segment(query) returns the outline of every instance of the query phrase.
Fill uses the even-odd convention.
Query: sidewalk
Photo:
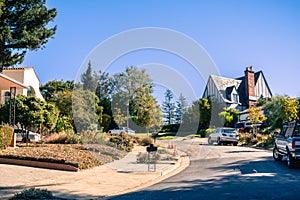
[[[146,147],[136,146],[133,151],[122,159],[108,164],[90,169],[77,172],[67,172],[18,166],[6,165],[0,165],[0,169],[2,173],[0,173],[1,180],[0,183],[0,194],[1,198],[7,198],[12,197],[15,192],[18,192],[26,188],[34,187],[46,189],[52,192],[54,196],[71,199],[94,199],[125,193],[146,187],[156,183],[185,169],[189,164],[189,157],[180,157],[177,162],[168,162],[158,163],[156,166],[156,172],[148,172],[148,164],[136,164],[136,155],[140,152],[145,152]],[[16,172],[9,173],[9,169]],[[3,169],[8,171],[4,173]]]

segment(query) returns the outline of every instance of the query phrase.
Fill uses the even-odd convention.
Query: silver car
[[[208,142],[209,144],[213,144],[215,141],[217,144],[218,145],[231,143],[235,146],[237,146],[238,142],[239,136],[237,132],[234,128],[228,128],[222,127],[224,128],[217,128],[214,132],[210,134],[208,138]]]
[[[27,132],[26,130],[19,129],[15,129],[14,131],[16,135],[16,141],[19,142],[26,142],[26,138]],[[39,142],[41,139],[41,135],[39,133],[35,133],[31,131],[28,131],[29,135],[28,133],[28,142]]]

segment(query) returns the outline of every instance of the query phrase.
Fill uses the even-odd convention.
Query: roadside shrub
[[[137,156],[137,163],[147,163],[148,161],[148,153],[146,152],[139,152]],[[156,155],[156,161],[157,161],[161,160],[161,156],[158,152]]]
[[[59,133],[55,133],[48,136],[44,139],[45,142],[51,144],[65,144],[65,142],[67,139],[67,134],[63,132]]]
[[[209,128],[205,130],[205,137],[208,137],[208,135],[215,131],[215,128]]]
[[[117,147],[128,152],[131,152],[133,148],[133,142],[131,136],[126,135],[125,133],[122,133],[117,136],[111,137],[109,141],[115,145]]]
[[[272,147],[274,144],[275,140],[275,136],[273,133],[267,134],[257,134],[243,133],[239,133],[239,143],[242,145],[253,145],[261,147]]]
[[[85,143],[91,144],[95,143],[96,139],[97,132],[95,131],[88,130],[86,131],[82,131],[80,135],[81,135],[82,142]]]
[[[150,144],[154,144],[154,142],[153,138],[152,138],[148,136],[144,137],[143,136],[141,143],[142,146],[149,146]]]
[[[77,144],[82,143],[81,136],[78,135],[73,132],[62,132],[60,133],[55,133],[48,136],[44,139],[45,142],[51,144]]]
[[[142,137],[140,136],[134,136],[133,141],[133,143],[137,144],[142,145]]]
[[[207,137],[206,136],[206,130],[200,130],[199,133],[201,138]]]
[[[59,198],[55,198],[50,191],[43,189],[44,190],[34,188],[30,188],[30,189],[23,190],[22,192],[15,194],[13,198],[11,198],[12,200],[17,199],[22,199],[26,200],[33,199],[57,199]]]
[[[81,144],[82,142],[81,136],[77,134],[72,131],[73,132],[67,132],[67,141],[66,139],[65,144]]]
[[[8,147],[10,145],[14,131],[14,129],[10,127],[6,126],[0,126],[0,149],[4,149]]]

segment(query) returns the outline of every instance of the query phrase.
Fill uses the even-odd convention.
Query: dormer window
[[[232,100],[234,103],[238,103],[239,101],[238,94],[232,94]]]

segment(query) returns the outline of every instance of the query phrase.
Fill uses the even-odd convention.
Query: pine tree
[[[97,85],[97,80],[96,76],[97,77],[96,73],[93,74],[91,62],[88,63],[88,67],[86,71],[86,72],[81,75],[81,80],[83,84],[83,90],[89,90],[93,92],[95,92]]]
[[[172,94],[171,90],[167,89],[164,95],[164,100],[162,106],[162,111],[164,120],[164,124],[165,123],[169,125],[174,124],[175,120],[175,104],[173,102],[173,92]]]
[[[177,124],[181,124],[182,122],[183,114],[185,110],[187,105],[186,104],[186,99],[181,93],[177,102],[176,100],[175,116],[175,123]]]
[[[4,67],[8,67],[15,64],[22,63],[25,56],[28,50],[34,50],[45,47],[45,45],[48,41],[49,38],[52,38],[56,31],[56,26],[50,28],[48,25],[49,22],[53,21],[57,14],[56,9],[47,9],[46,5],[46,0],[29,0],[23,1],[1,0],[0,3],[0,73]]]

